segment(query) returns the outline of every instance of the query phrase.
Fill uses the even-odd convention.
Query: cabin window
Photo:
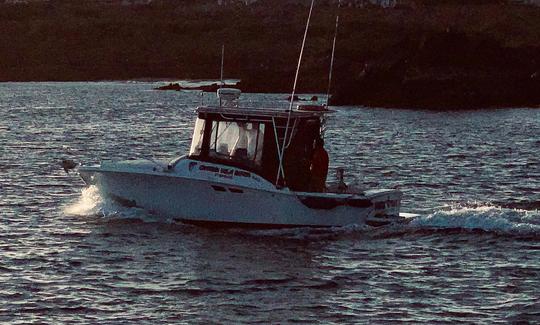
[[[192,142],[190,150],[190,155],[200,155],[202,149],[203,143],[204,128],[205,120],[197,118],[192,139]]]
[[[224,160],[236,162],[243,164],[250,167],[260,167],[262,160],[262,154],[265,125],[263,123],[251,122],[221,121],[212,121],[212,129],[209,146],[209,157]]]

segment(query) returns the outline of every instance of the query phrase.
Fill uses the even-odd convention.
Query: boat
[[[143,208],[154,215],[187,223],[212,226],[240,226],[269,228],[282,227],[327,227],[353,225],[365,225],[378,226],[401,221],[400,208],[402,193],[394,189],[369,189],[355,190],[343,181],[343,169],[338,169],[338,183],[333,186],[326,184],[328,165],[328,156],[323,146],[324,128],[327,115],[333,113],[326,105],[310,105],[294,104],[296,85],[314,1],[312,0],[293,87],[289,107],[245,107],[240,104],[241,90],[221,87],[217,90],[219,105],[200,106],[196,110],[197,117],[194,128],[191,146],[188,154],[168,161],[144,160],[104,161],[98,166],[79,166],[80,177],[89,185],[95,185],[103,196],[108,197],[126,206]],[[336,31],[332,53],[332,68],[338,18],[336,16]],[[223,79],[223,59],[224,47],[222,47],[221,81]],[[330,67],[329,90],[332,69]]]
[[[321,132],[326,116],[332,113],[326,106],[308,105],[299,105],[291,110],[287,108],[264,108],[242,107],[237,104],[241,93],[238,89],[221,88],[217,93],[222,105],[198,107],[190,150],[188,154],[168,161],[144,160],[104,161],[98,166],[81,166],[78,172],[87,185],[96,185],[102,195],[129,207],[139,207],[155,215],[188,223],[212,226],[287,227],[327,227],[357,224],[381,225],[400,220],[399,214],[402,192],[392,189],[369,189],[362,191],[349,190],[341,183],[318,192],[310,189],[310,160],[313,153],[313,143],[322,136]]]

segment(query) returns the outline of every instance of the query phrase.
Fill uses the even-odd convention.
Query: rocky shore
[[[289,92],[292,86],[308,5],[302,1],[261,0],[249,5],[232,1],[220,6],[216,1],[154,1],[149,4],[124,6],[92,1],[72,1],[53,0],[24,4],[0,4],[0,81],[53,81],[155,78],[187,79],[192,78],[215,79],[220,76],[221,44],[225,44],[225,77],[242,79],[241,90],[255,92]],[[374,6],[349,6],[339,9],[341,20],[338,39],[332,93],[332,104],[416,108],[450,109],[517,106],[536,107],[540,105],[540,8],[501,1],[474,1],[411,1],[414,5],[385,8]],[[315,9],[298,86],[300,92],[326,92],[335,16],[338,11],[333,1],[323,1]]]

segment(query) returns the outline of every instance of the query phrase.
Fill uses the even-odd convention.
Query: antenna
[[[223,78],[224,74],[224,44],[222,44],[221,59],[220,79],[220,84],[219,89],[223,88],[224,82]],[[222,101],[220,96],[218,96],[219,98],[219,105],[221,108],[222,104]]]
[[[221,69],[220,78],[221,82],[220,84],[220,88],[222,88],[224,84],[224,57],[225,49],[224,44],[222,44],[221,59]]]
[[[280,174],[284,176],[283,173],[283,158],[284,152],[287,142],[288,132],[292,110],[292,109],[297,82],[305,45],[306,40],[309,28],[310,22],[311,17],[314,5],[314,0],[312,0],[307,20],[300,53],[299,56],[293,87],[288,112],[288,114],[283,143],[280,149],[279,158],[279,164],[278,171],[276,179],[276,186],[279,181]]]

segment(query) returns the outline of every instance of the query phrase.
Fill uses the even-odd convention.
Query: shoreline
[[[382,105],[351,104],[335,105],[331,104],[328,106],[341,107],[357,107],[373,109],[419,110],[424,111],[438,111],[442,112],[447,111],[473,111],[486,110],[509,109],[540,109],[540,104],[532,105],[498,105],[474,107],[449,107],[445,105],[441,105],[436,107],[422,106],[416,106]],[[139,78],[137,79],[115,79],[93,80],[42,80],[20,81],[0,81],[0,85],[5,84],[21,84],[30,83],[34,84],[45,83],[97,83],[121,83],[125,84],[136,83],[146,83],[155,85],[161,83],[164,85],[172,81],[180,82],[184,81],[189,82],[198,82],[213,81],[216,79],[186,79],[174,78],[170,79],[150,78]],[[244,91],[241,87],[242,93],[257,94],[273,94],[286,96],[290,96],[290,91]],[[323,92],[309,91],[304,92],[295,93],[300,96],[305,95],[317,95],[321,98],[327,95]],[[174,90],[160,90],[153,88],[147,88],[157,92],[177,92]],[[198,91],[194,90],[186,89],[181,91]]]
[[[18,82],[63,81],[154,80],[175,81],[192,79],[220,79],[221,46],[225,44],[224,75],[243,80],[238,87],[246,92],[273,93],[288,93],[292,88],[298,56],[299,44],[304,31],[307,3],[295,2],[284,5],[276,0],[258,1],[249,5],[239,3],[220,6],[213,1],[179,4],[174,1],[164,0],[141,6],[112,6],[100,3],[60,1],[52,3],[33,2],[14,5],[0,4],[0,49],[0,80]],[[359,105],[373,107],[411,107],[435,110],[498,107],[540,107],[540,7],[518,5],[499,1],[487,1],[480,4],[465,4],[457,0],[392,8],[350,6],[341,8],[331,93],[333,105]],[[301,93],[326,93],[337,9],[335,5],[323,2],[315,9],[300,73],[297,90]]]

